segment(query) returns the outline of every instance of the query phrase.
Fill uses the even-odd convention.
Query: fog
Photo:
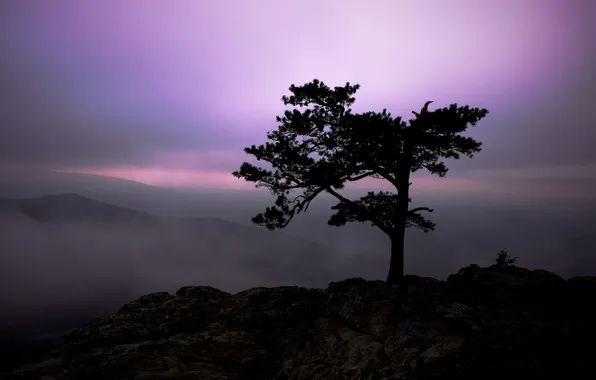
[[[250,217],[272,202],[272,197],[267,194],[243,194],[232,191],[184,193],[141,187],[137,197],[125,188],[130,184],[125,181],[114,187],[104,186],[78,187],[78,192],[102,201],[164,216],[155,223],[38,223],[21,214],[5,213],[0,219],[0,331],[47,333],[60,332],[77,326],[93,317],[102,317],[117,311],[120,306],[144,294],[159,291],[175,292],[179,287],[189,285],[209,285],[231,292],[258,286],[294,285],[324,288],[330,282],[352,277],[385,279],[389,258],[389,239],[378,230],[365,224],[351,224],[340,228],[327,226],[330,198],[317,199],[305,214],[299,214],[285,230],[272,232],[250,224]],[[471,264],[491,265],[499,249],[508,249],[512,256],[519,256],[519,266],[547,269],[566,277],[596,273],[596,238],[594,232],[596,213],[594,202],[569,198],[536,198],[530,202],[492,197],[488,195],[462,196],[439,194],[417,194],[414,203],[433,207],[435,211],[427,216],[437,223],[437,230],[427,234],[412,229],[407,232],[405,269],[407,273],[443,279],[463,266]],[[153,190],[162,192],[161,196],[148,196]],[[172,214],[195,218],[174,218]],[[65,188],[77,188],[65,182]]]
[[[333,270],[330,259],[332,252],[321,245],[278,234],[284,241],[263,236],[268,232],[249,228],[243,229],[215,220],[180,221],[168,220],[156,225],[131,224],[98,226],[86,223],[42,224],[21,218],[17,220],[12,217],[0,220],[0,252],[0,293],[1,323],[6,327],[19,328],[46,318],[45,314],[57,310],[65,315],[72,313],[102,314],[114,312],[122,304],[144,294],[157,291],[175,292],[177,288],[187,285],[209,285],[233,292],[255,286],[270,286],[279,284],[324,286]],[[316,271],[306,265],[300,265],[305,261],[312,261],[315,255],[318,263]]]

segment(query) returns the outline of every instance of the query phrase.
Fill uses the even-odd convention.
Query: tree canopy
[[[322,193],[329,193],[338,200],[327,224],[341,227],[349,222],[369,222],[388,235],[392,243],[391,261],[388,282],[397,282],[403,275],[403,253],[404,231],[408,226],[428,231],[435,229],[435,224],[420,213],[434,211],[427,207],[408,209],[409,201],[410,175],[422,169],[443,178],[449,170],[442,159],[448,158],[459,159],[462,155],[470,157],[481,150],[481,143],[461,134],[488,114],[487,110],[454,104],[431,111],[427,110],[432,101],[427,101],[419,112],[413,112],[414,118],[407,121],[398,116],[394,117],[385,109],[380,112],[353,113],[350,107],[355,101],[354,96],[360,86],[348,84],[332,88],[316,79],[301,86],[290,85],[291,95],[282,97],[283,104],[294,107],[276,118],[279,128],[267,133],[268,142],[263,145],[246,147],[244,151],[258,160],[267,162],[271,168],[262,168],[246,162],[232,175],[255,183],[256,187],[267,187],[276,198],[274,205],[252,218],[253,222],[272,230],[286,227],[296,215],[307,210],[312,200]],[[358,199],[348,199],[341,192],[346,183],[362,180],[367,177],[386,180],[396,191],[372,191]]]

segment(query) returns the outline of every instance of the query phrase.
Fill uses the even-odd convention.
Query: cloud
[[[76,173],[81,170],[81,173],[86,173],[126,179],[157,186],[179,188],[234,188],[247,189],[254,188],[254,184],[236,178],[231,175],[231,171],[209,170],[171,169],[160,167],[149,167],[124,167],[93,169],[78,169],[68,171]]]
[[[274,116],[284,111],[280,99],[291,83],[301,84],[317,76],[332,86],[349,82],[362,84],[354,109],[358,112],[385,108],[404,117],[431,98],[438,107],[454,102],[489,108],[491,114],[470,134],[484,142],[484,150],[475,159],[452,162],[453,176],[465,176],[468,171],[568,166],[576,168],[596,163],[595,107],[590,104],[596,85],[593,73],[596,49],[589,39],[595,30],[589,16],[594,2],[501,2],[494,4],[461,1],[456,7],[427,7],[428,1],[408,5],[382,0],[374,7],[362,8],[359,2],[311,3],[319,11],[312,13],[308,1],[296,5],[267,1],[229,6],[220,3],[205,5],[187,0],[168,5],[110,1],[92,4],[63,0],[50,5],[3,1],[0,16],[0,56],[0,160],[7,163],[53,168],[165,170],[172,172],[170,182],[177,182],[181,172],[191,170],[207,173],[231,171],[246,159],[242,147],[265,142],[265,131],[275,128]]]
[[[174,291],[183,285],[209,285],[230,291],[237,291],[256,286],[295,285],[323,288],[331,281],[358,276],[382,280],[386,275],[389,256],[389,238],[378,230],[363,224],[350,224],[341,228],[326,226],[331,211],[320,201],[305,214],[301,214],[281,233],[220,222],[173,223],[147,227],[133,224],[103,226],[86,223],[53,225],[33,223],[29,220],[0,216],[0,290],[0,328],[19,323],[36,328],[47,322],[47,313],[67,317],[76,310],[84,311],[86,316],[110,313],[137,296],[156,291]],[[505,248],[521,259],[519,265],[556,271],[565,275],[588,274],[596,268],[596,261],[591,253],[596,246],[591,227],[595,221],[594,206],[587,213],[583,205],[577,207],[567,198],[555,202],[557,209],[550,200],[542,201],[529,212],[527,208],[501,203],[497,198],[484,194],[477,203],[439,194],[428,204],[436,210],[430,217],[437,223],[437,230],[430,234],[414,231],[407,231],[406,271],[410,273],[441,278],[470,263],[489,265],[498,250]],[[217,215],[236,194],[217,197],[204,195],[196,196],[207,201]],[[234,210],[235,218],[248,221],[239,210]],[[153,206],[155,202],[147,202],[145,206]],[[186,201],[188,209],[193,203]]]

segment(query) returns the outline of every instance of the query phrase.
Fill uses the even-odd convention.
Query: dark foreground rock
[[[557,376],[572,378],[592,373],[596,366],[592,324],[596,316],[596,277],[584,277],[565,280],[549,272],[512,267],[507,269],[483,268],[472,265],[449,277],[447,282],[407,275],[407,291],[380,281],[352,279],[330,284],[326,290],[293,287],[255,288],[232,295],[210,287],[188,287],[180,289],[176,294],[158,293],[150,294],[124,306],[109,318],[95,321],[64,336],[59,344],[44,361],[19,368],[5,378],[36,379],[127,379],[148,380],[167,379],[238,380],[243,379],[340,380],[429,379],[434,378],[449,379],[464,376],[487,379],[515,376],[526,379],[536,379]]]

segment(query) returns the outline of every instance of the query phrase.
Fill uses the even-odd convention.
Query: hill
[[[190,258],[182,257],[181,246],[195,251],[198,256],[205,254],[216,256],[220,259],[233,259],[249,265],[256,270],[263,260],[271,260],[271,265],[275,266],[276,260],[271,257],[270,252],[285,252],[277,257],[277,265],[283,263],[291,266],[294,271],[298,270],[295,260],[315,257],[322,265],[332,249],[327,246],[281,232],[272,232],[253,226],[244,225],[216,218],[199,218],[156,216],[147,213],[113,205],[73,193],[45,195],[38,198],[0,199],[0,219],[9,222],[13,229],[18,222],[29,222],[22,231],[31,237],[32,228],[47,229],[55,234],[56,240],[81,237],[83,232],[99,240],[121,240],[125,239],[138,242],[142,239],[153,238],[149,244],[144,244],[138,249],[147,248],[144,252],[135,252],[143,258],[149,260],[156,255],[163,258],[185,260]],[[208,248],[209,252],[200,252]],[[279,267],[275,270],[285,269]]]
[[[200,286],[182,287],[174,295],[165,292],[149,294],[125,305],[108,318],[94,321],[63,336],[58,345],[39,362],[23,366],[5,378],[86,379],[272,379],[280,380],[335,379],[429,379],[468,378],[499,379],[514,376],[527,379],[570,378],[592,373],[596,368],[590,349],[596,335],[591,327],[596,314],[596,277],[575,277],[567,281],[551,272],[513,267],[501,269],[471,265],[450,276],[446,282],[415,276],[406,276],[407,287],[390,286],[383,282],[352,279],[331,283],[325,290],[294,287],[255,288],[232,294],[210,287]]]
[[[596,225],[595,180],[562,180],[518,179],[499,183],[486,189],[466,190],[461,188],[413,186],[413,206],[432,206],[435,210],[431,219],[437,223],[437,230],[431,234],[408,230],[406,269],[408,273],[444,279],[450,273],[472,261],[488,266],[497,250],[506,248],[513,252],[522,253],[519,264],[529,268],[544,268],[566,277],[593,273],[596,266],[596,239],[591,226]],[[118,178],[88,174],[15,169],[9,170],[0,166],[0,198],[39,197],[49,194],[74,193],[113,205],[144,212],[152,215],[197,218],[217,218],[247,226],[251,225],[250,218],[272,204],[273,199],[267,191],[220,189],[177,190],[158,187]],[[352,223],[340,228],[326,225],[330,214],[329,206],[335,204],[335,199],[323,197],[314,201],[307,212],[294,219],[281,236],[303,237],[332,249],[336,257],[343,259],[332,266],[341,273],[325,279],[326,283],[335,279],[358,276],[371,279],[383,279],[386,274],[387,253],[389,249],[389,240],[382,232],[366,224]],[[363,195],[364,189],[346,190],[346,194],[355,197]],[[264,233],[263,238],[277,236]],[[271,251],[271,255],[278,256],[277,251]]]
[[[0,200],[0,323],[0,350],[4,362],[23,353],[23,348],[32,342],[42,345],[52,341],[54,337],[93,318],[106,316],[114,312],[120,305],[145,293],[161,290],[169,291],[188,284],[202,284],[223,287],[232,292],[250,286],[268,286],[297,283],[325,285],[329,280],[327,273],[333,274],[332,249],[294,236],[213,218],[162,217],[105,203],[73,193],[30,198]],[[319,261],[320,271],[315,271],[303,263]]]
[[[212,217],[216,215],[230,221],[229,215],[236,215],[239,211],[247,215],[241,218],[247,222],[250,216],[270,202],[269,194],[265,192],[252,196],[246,192],[222,189],[200,189],[193,192],[149,185],[130,180],[106,176],[90,174],[28,169],[11,170],[0,167],[0,198],[37,198],[52,194],[74,193],[113,205],[133,209],[160,216],[205,217]]]
[[[139,221],[144,222],[155,222],[159,219],[145,213],[111,205],[101,202],[73,193],[66,193],[64,194],[48,195],[37,198],[9,199],[0,199],[0,215],[7,217],[11,215],[20,214],[37,222],[44,223],[58,223],[62,222],[67,223],[83,222],[94,223],[127,223]]]

